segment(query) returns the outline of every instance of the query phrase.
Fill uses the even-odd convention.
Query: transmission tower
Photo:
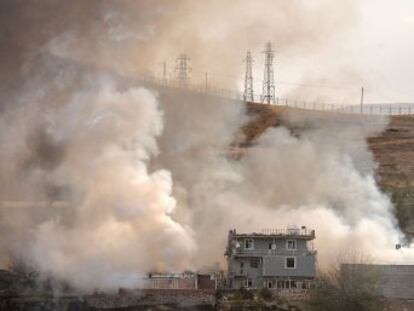
[[[244,60],[246,63],[245,81],[244,86],[244,92],[243,97],[245,102],[254,102],[253,83],[252,68],[253,60],[250,51],[248,51],[245,59]]]
[[[275,99],[275,88],[274,81],[273,64],[274,52],[272,49],[271,43],[269,41],[266,45],[266,48],[264,52],[265,56],[265,64],[264,73],[263,88],[262,92],[261,101],[268,104],[273,104]]]
[[[175,69],[176,73],[176,78],[179,84],[179,85],[184,86],[188,85],[189,77],[189,70],[190,72],[189,62],[190,58],[185,54],[181,54],[177,59],[176,61],[176,65]]]

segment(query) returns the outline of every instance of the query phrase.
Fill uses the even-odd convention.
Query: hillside
[[[390,116],[387,128],[383,131],[374,136],[368,138],[367,142],[378,164],[376,180],[381,188],[391,196],[396,208],[396,215],[401,226],[406,233],[414,234],[414,116]],[[246,138],[245,141],[238,142],[239,146],[244,147],[251,144],[269,127],[282,125],[288,128],[293,132],[299,133],[304,130],[311,124],[320,124],[324,122],[366,122],[376,117],[369,117],[357,115],[351,115],[311,111],[306,111],[285,107],[268,106],[257,104],[248,104],[248,113],[253,116],[253,121],[246,125],[243,130]],[[310,123],[303,122],[303,124],[291,122],[291,115],[305,119]]]

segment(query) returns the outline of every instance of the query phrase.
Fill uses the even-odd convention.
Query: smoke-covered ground
[[[207,27],[208,18],[195,18],[218,10],[218,3],[211,4],[205,14],[203,4],[190,2],[109,2],[3,1],[1,5],[1,39],[0,134],[0,217],[0,244],[2,265],[17,257],[40,271],[43,276],[52,276],[85,290],[138,286],[140,277],[152,270],[176,271],[195,269],[218,262],[222,262],[227,230],[251,231],[297,224],[317,229],[318,261],[322,268],[343,253],[357,252],[374,257],[376,261],[409,262],[413,254],[395,252],[394,247],[401,237],[389,198],[376,187],[374,177],[375,163],[365,141],[367,137],[384,129],[388,120],[378,119],[365,123],[338,123],[310,124],[309,129],[298,136],[283,127],[269,129],[238,161],[228,156],[228,148],[248,120],[243,103],[214,97],[142,86],[139,80],[144,64],[160,60],[162,55],[196,44],[200,46],[199,59],[209,57],[208,48],[218,47],[216,32]],[[234,14],[241,10],[247,14],[247,24],[241,24],[227,16],[221,18],[223,25],[215,25],[225,40],[229,37],[243,47],[265,38],[253,29],[267,29],[266,35],[279,34],[281,45],[292,52],[321,41],[320,33],[329,36],[332,15],[321,21],[317,16],[333,8],[327,1],[307,8],[295,2],[275,2],[285,30],[293,18],[305,18],[288,36],[278,28],[255,18],[248,13],[253,2],[245,1],[238,7],[232,1],[225,5]],[[350,15],[343,15],[344,2],[331,13],[339,18],[338,31],[348,24]],[[197,26],[183,46],[174,42],[190,24]],[[252,29],[250,41],[229,34],[246,28]],[[222,66],[231,69],[230,51],[223,48]],[[288,118],[292,124],[309,125],[309,121],[292,115]]]

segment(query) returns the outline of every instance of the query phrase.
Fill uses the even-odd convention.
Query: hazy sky
[[[210,83],[226,88],[237,88],[242,92],[244,69],[243,59],[248,49],[252,51],[254,61],[254,81],[256,94],[260,93],[263,76],[263,49],[266,41],[271,41],[275,49],[275,76],[277,96],[310,101],[322,101],[343,104],[354,104],[359,102],[361,85],[365,87],[366,102],[414,102],[414,91],[412,86],[414,79],[414,2],[409,0],[262,0],[192,1],[188,0],[120,1],[16,1],[0,2],[0,60],[6,80],[10,78],[10,72],[18,68],[11,65],[18,49],[24,48],[26,53],[40,48],[62,57],[87,63],[97,63],[120,72],[149,72],[161,76],[163,62],[167,63],[168,74],[173,78],[176,57],[181,53],[187,53],[191,58],[191,78],[194,83],[204,83],[204,73],[208,72]]]
[[[355,2],[358,7],[355,13],[358,17],[343,29],[324,42],[316,49],[307,54],[305,50],[300,53],[286,53],[276,54],[275,75],[276,82],[281,82],[277,87],[279,93],[287,93],[291,90],[295,89],[295,85],[289,83],[300,83],[303,78],[305,87],[301,88],[302,98],[309,94],[313,97],[317,94],[326,94],[327,98],[332,100],[344,98],[345,102],[354,99],[358,103],[361,85],[365,87],[365,102],[414,102],[414,1],[404,0],[393,1],[381,0],[366,0]],[[262,82],[262,55],[255,54],[259,57],[255,74],[256,82]],[[257,91],[260,91],[260,83],[257,83]],[[322,1],[311,1],[316,4]]]

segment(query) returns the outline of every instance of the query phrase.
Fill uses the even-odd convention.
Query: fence
[[[270,105],[275,106],[282,106],[305,110],[309,110],[350,114],[381,115],[410,115],[414,114],[414,105],[412,104],[401,105],[393,104],[377,104],[355,105],[343,105],[315,102],[302,101],[285,98],[276,97]],[[188,90],[192,92],[236,100],[245,101],[242,93],[237,91],[211,86],[206,84],[202,85],[198,84],[182,83],[175,81],[161,79],[149,76],[141,76],[140,80],[145,83],[146,83],[171,89],[184,90]],[[267,105],[267,103],[263,103],[261,96],[256,94],[253,98],[253,103]]]

